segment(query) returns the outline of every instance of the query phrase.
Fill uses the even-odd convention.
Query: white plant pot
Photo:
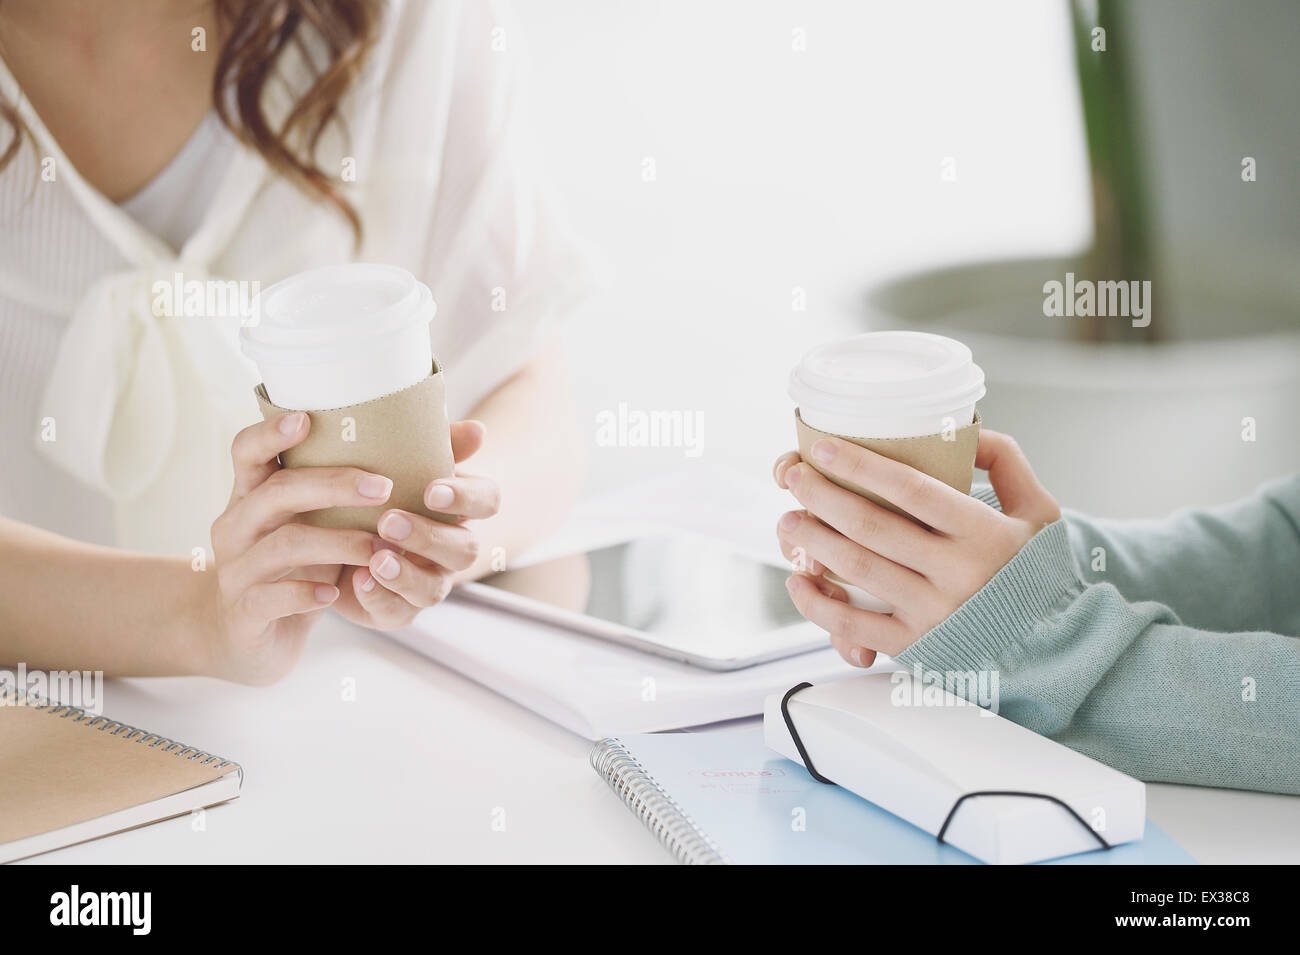
[[[979,406],[985,426],[1013,434],[1025,450],[1041,479],[1065,507],[1113,517],[1161,516],[1181,507],[1223,503],[1243,496],[1268,479],[1300,470],[1300,297],[1292,266],[1263,255],[1246,256],[1228,265],[1205,255],[1185,254],[1166,267],[1152,297],[1177,288],[1163,303],[1173,337],[1153,344],[1089,344],[1068,339],[1070,318],[1044,316],[1042,283],[1080,269],[1071,260],[1020,260],[936,270],[892,282],[871,293],[872,328],[907,327],[948,334],[966,342],[987,375],[988,394]]]

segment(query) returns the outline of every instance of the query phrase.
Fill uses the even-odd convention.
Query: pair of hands
[[[799,613],[828,632],[831,643],[849,664],[870,667],[879,651],[895,657],[947,617],[986,584],[1040,529],[1060,518],[1059,506],[1037,479],[1015,440],[1000,432],[981,430],[975,466],[986,471],[1002,505],[1001,512],[917,470],[843,440],[827,436],[814,444],[810,452],[820,469],[875,493],[916,517],[925,527],[832,483],[792,451],[779,457],[774,468],[776,484],[791,491],[804,509],[783,514],[777,529],[783,554],[798,568],[786,585]],[[826,569],[894,606],[893,614],[876,613],[849,606],[845,590],[824,576]]]
[[[240,682],[266,684],[287,673],[301,652],[310,629],[323,610],[332,606],[345,618],[368,627],[387,630],[405,626],[423,608],[439,603],[449,592],[458,574],[475,565],[481,544],[465,520],[493,517],[499,507],[499,488],[492,479],[461,474],[429,483],[423,499],[432,510],[460,515],[458,523],[446,523],[396,509],[381,514],[377,535],[365,531],[314,527],[295,521],[302,513],[335,506],[378,506],[389,498],[392,480],[351,467],[284,469],[277,456],[307,438],[311,418],[295,411],[242,430],[231,447],[236,479],[229,504],[211,527],[215,564],[215,593],[209,593],[203,672]],[[478,421],[460,421],[451,425],[453,457],[458,465],[481,449],[486,428]]]

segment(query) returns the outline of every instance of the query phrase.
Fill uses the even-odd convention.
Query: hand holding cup
[[[211,527],[215,564],[211,614],[201,621],[205,628],[203,671],[222,678],[253,684],[270,684],[288,672],[301,653],[311,627],[324,609],[331,606],[352,621],[383,630],[407,625],[421,609],[445,598],[457,572],[472,565],[479,551],[478,539],[464,521],[494,515],[498,505],[497,485],[489,479],[460,474],[430,483],[426,497],[460,516],[453,524],[391,509],[381,518],[381,536],[361,529],[312,526],[302,521],[302,515],[332,507],[383,506],[394,486],[388,477],[356,468],[282,468],[277,456],[305,440],[312,424],[308,415],[294,411],[243,429],[231,447],[236,476],[229,505]],[[483,445],[485,431],[480,422],[464,421],[452,425],[453,450],[459,463]],[[397,541],[404,519],[410,529]]]
[[[458,575],[475,565],[482,546],[469,521],[490,518],[499,511],[500,489],[492,479],[458,472],[452,477],[434,480],[425,488],[424,503],[430,510],[457,516],[455,521],[437,520],[402,509],[389,509],[379,518],[373,553],[366,567],[344,570],[339,582],[343,592],[336,609],[349,620],[380,629],[392,629],[408,624],[419,610],[445,599]],[[481,421],[459,421],[451,425],[452,451],[458,465],[479,450],[487,433]]]
[[[467,521],[493,516],[500,496],[495,481],[460,473],[456,467],[481,448],[486,431],[479,421],[447,421],[442,372],[432,354],[429,326],[437,310],[429,288],[400,267],[351,263],[317,269],[283,279],[258,296],[258,320],[241,331],[242,348],[262,373],[257,395],[265,422],[241,431],[233,447],[237,480],[230,505],[212,528],[218,566],[217,611],[211,670],[232,679],[263,683],[288,672],[320,610],[331,605],[351,621],[380,629],[400,628],[448,594],[457,574],[472,568],[480,546]]]
[[[1040,529],[1060,518],[1059,506],[1037,479],[1015,440],[999,432],[981,430],[975,466],[986,471],[1003,507],[1000,511],[913,468],[840,438],[823,438],[811,447],[817,470],[792,451],[778,458],[773,474],[778,485],[791,491],[804,509],[782,515],[777,533],[784,555],[804,568],[787,579],[787,589],[801,614],[828,632],[832,644],[849,664],[870,667],[879,651],[894,657],[950,615],[989,581]],[[852,586],[887,600],[893,611],[887,614],[852,606],[845,588],[824,576],[827,569]],[[870,489],[915,517],[916,522],[833,483],[827,475]]]
[[[829,632],[831,641],[850,664],[870,666],[878,651],[895,656],[951,613],[986,583],[1042,526],[1059,518],[1059,511],[1010,437],[982,430],[975,405],[985,393],[984,375],[965,345],[948,337],[910,331],[865,333],[808,351],[791,373],[789,391],[796,404],[796,428],[800,450],[778,458],[774,474],[779,485],[792,491],[805,510],[786,513],[777,528],[782,550],[795,567],[787,586],[799,611]],[[987,468],[1004,507],[1002,513],[969,496],[973,467]]]

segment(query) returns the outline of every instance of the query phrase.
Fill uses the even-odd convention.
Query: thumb
[[[486,437],[486,426],[480,421],[470,419],[451,423],[450,427],[451,439],[454,460],[459,464],[477,452],[482,446]]]
[[[981,430],[975,462],[975,466],[988,472],[989,478],[1005,513],[1012,516],[1050,523],[1059,518],[1059,508],[1050,494],[1038,480],[1020,447],[1008,434],[990,430]]]

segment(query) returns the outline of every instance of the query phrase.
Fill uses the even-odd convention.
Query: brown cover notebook
[[[235,763],[149,732],[67,706],[49,705],[0,686],[0,862],[6,862],[179,815],[238,797],[243,770]]]

